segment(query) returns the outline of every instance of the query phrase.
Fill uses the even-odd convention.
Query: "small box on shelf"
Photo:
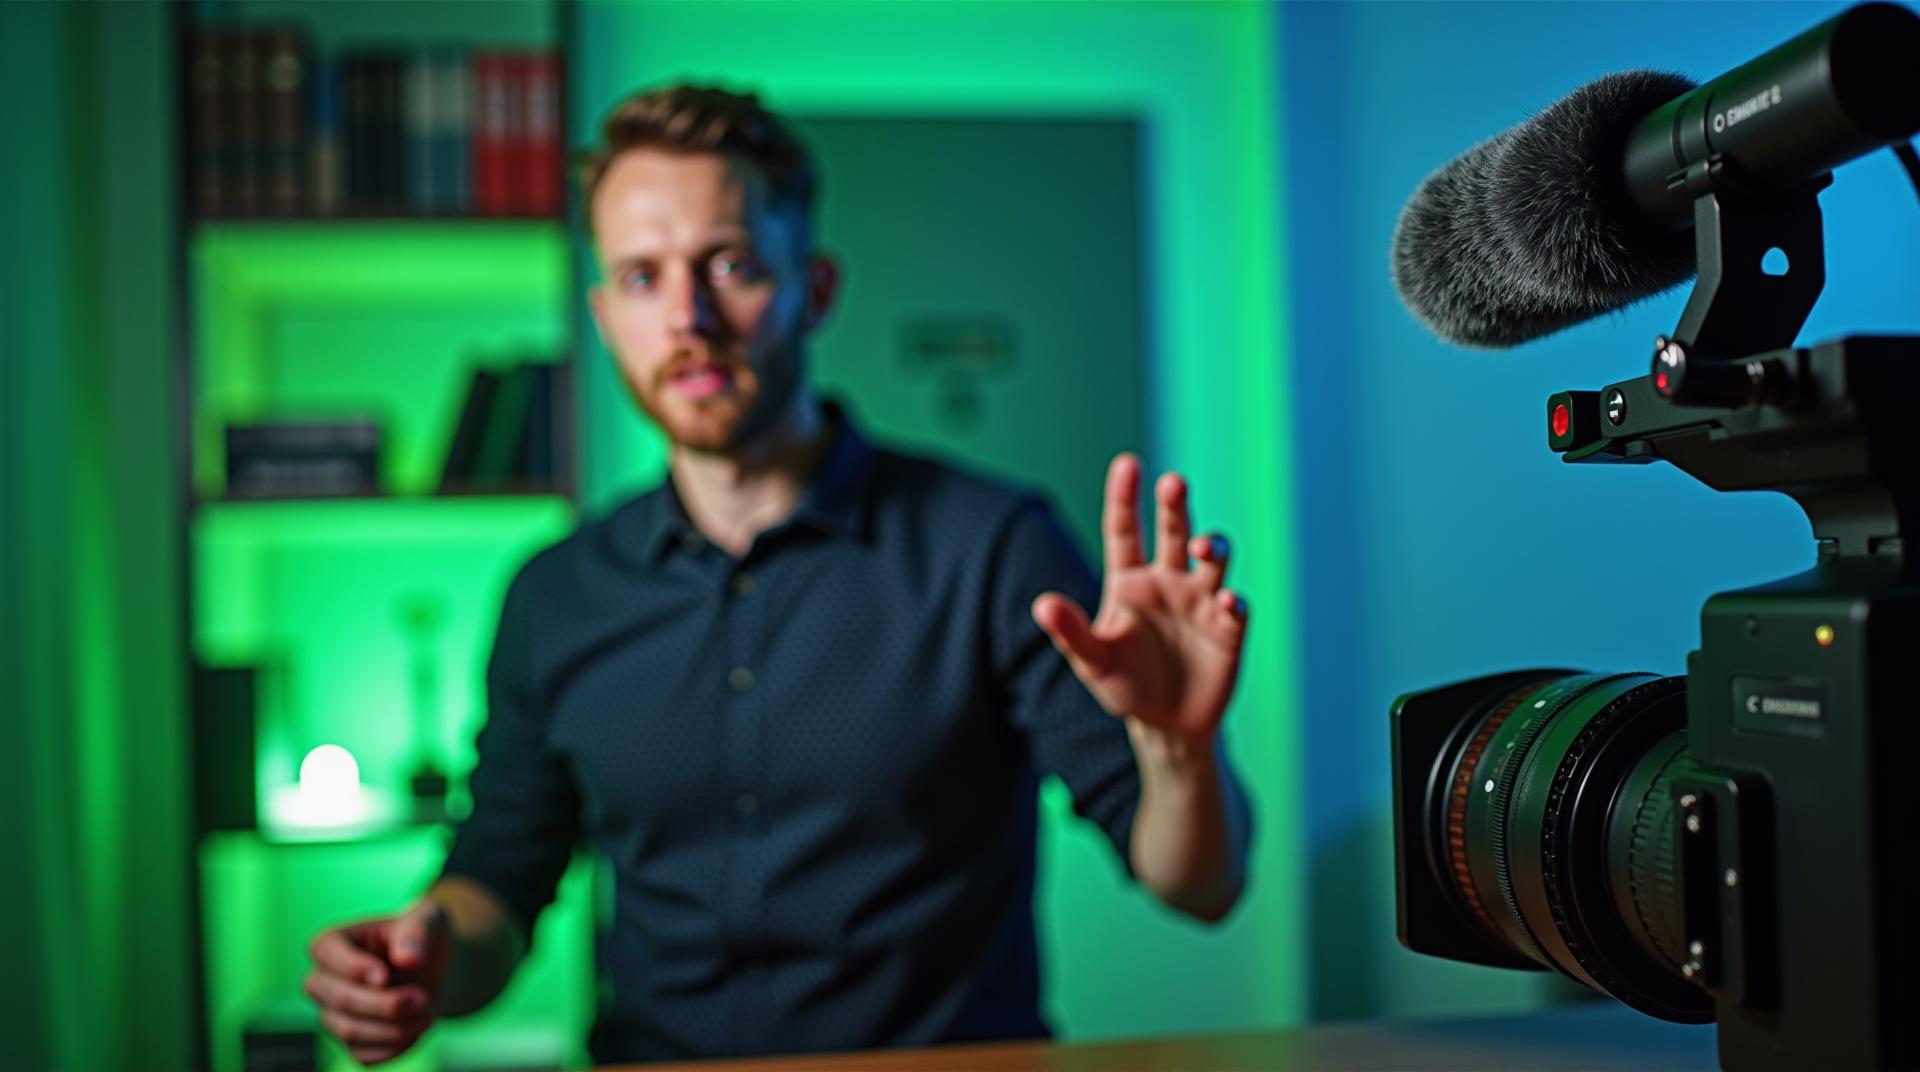
[[[320,1060],[320,1027],[314,1006],[309,1002],[290,997],[282,1000],[263,1002],[246,1022],[241,1035],[241,1072],[317,1072]]]
[[[379,422],[369,419],[359,418],[329,421],[285,420],[228,424],[225,429],[227,498],[248,500],[369,496],[381,494],[381,452],[383,433]]]

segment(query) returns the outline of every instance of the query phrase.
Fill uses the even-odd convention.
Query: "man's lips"
[[[668,379],[668,389],[684,397],[699,399],[712,397],[730,389],[733,382],[732,372],[724,366],[708,364],[692,364],[677,369]]]

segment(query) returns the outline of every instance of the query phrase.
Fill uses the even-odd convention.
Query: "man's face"
[[[723,452],[748,444],[781,416],[801,383],[801,340],[832,292],[831,269],[808,263],[793,220],[770,211],[766,179],[750,163],[726,156],[636,148],[617,156],[595,192],[591,212],[604,280],[592,290],[592,307],[602,338],[614,354],[635,400],[676,444],[698,451]]]

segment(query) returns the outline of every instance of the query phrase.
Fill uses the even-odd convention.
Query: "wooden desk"
[[[1657,1021],[1611,1002],[1552,1009],[1534,1015],[1431,1021],[1337,1023],[1285,1031],[1104,1043],[1029,1043],[979,1045],[626,1067],[632,1072],[1067,1072],[1268,1072],[1426,1070],[1437,1072],[1542,1072],[1559,1068],[1592,1072],[1711,1072],[1718,1068],[1714,1027],[1678,1025]]]

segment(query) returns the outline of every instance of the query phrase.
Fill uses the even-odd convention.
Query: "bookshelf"
[[[308,940],[320,927],[396,910],[435,873],[457,816],[484,706],[483,665],[504,587],[526,557],[570,531],[578,512],[572,388],[578,303],[563,144],[571,12],[564,0],[344,4],[313,0],[180,0],[172,5],[179,65],[176,391],[184,621],[193,687],[195,990],[200,1035],[195,1067],[241,1072],[251,1040],[302,1039],[318,1025],[300,992]],[[483,1015],[440,1027],[396,1069],[579,1065],[592,1004],[593,864],[584,857],[570,873],[513,988]],[[357,1067],[337,1044],[319,1041],[319,1068]],[[481,379],[509,381],[481,405],[471,397]]]

